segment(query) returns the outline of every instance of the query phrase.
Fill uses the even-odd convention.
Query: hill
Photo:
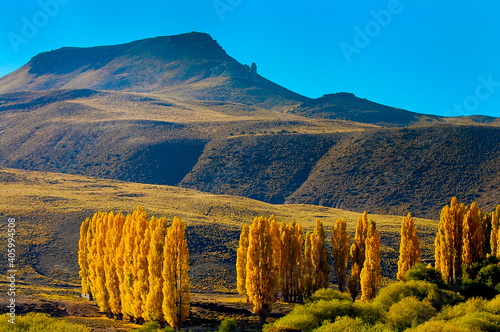
[[[434,122],[442,118],[438,116],[425,115],[379,104],[368,100],[359,98],[350,93],[339,93],[335,94],[328,94],[316,99],[304,102],[290,112],[308,117],[329,119],[346,120],[392,127],[394,126],[401,127],[417,124],[424,124],[427,122]]]
[[[0,166],[20,169],[77,174],[108,179],[163,185],[177,185],[210,193],[243,196],[271,203],[303,203],[323,205],[361,212],[365,209],[382,213],[402,213],[408,211],[419,217],[436,218],[439,210],[454,194],[467,203],[476,199],[488,209],[499,200],[495,187],[500,171],[497,155],[500,123],[498,119],[479,116],[448,118],[420,114],[378,104],[347,93],[329,94],[317,99],[300,96],[257,75],[256,69],[239,63],[231,57],[206,33],[189,33],[182,35],[147,39],[119,45],[84,48],[65,48],[37,55],[22,68],[0,79]]]
[[[176,215],[187,221],[187,237],[190,250],[191,269],[190,273],[194,286],[198,291],[211,290],[234,291],[236,276],[235,265],[239,234],[243,223],[250,224],[256,216],[275,214],[279,221],[299,221],[308,231],[314,227],[316,218],[321,218],[326,228],[328,238],[337,218],[346,218],[349,231],[353,234],[359,213],[330,208],[307,205],[274,205],[240,197],[213,195],[191,190],[174,187],[133,183],[62,174],[24,171],[0,168],[0,184],[5,190],[0,191],[0,197],[3,203],[0,212],[2,218],[17,218],[18,266],[24,271],[23,280],[28,282],[41,279],[56,283],[63,281],[78,283],[78,264],[77,259],[79,228],[83,220],[99,210],[130,213],[140,204],[150,215],[165,216],[170,220]],[[397,269],[397,262],[399,234],[402,217],[385,215],[369,214],[370,218],[376,220],[383,241],[383,275],[392,279]],[[429,261],[434,253],[432,248],[437,222],[430,220],[416,219],[422,244],[424,261]],[[3,255],[0,262],[4,273],[7,266]],[[6,238],[0,239],[0,244],[5,244]]]

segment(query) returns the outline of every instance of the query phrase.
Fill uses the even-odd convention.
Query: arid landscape
[[[215,331],[226,316],[235,319],[243,332],[262,328],[250,305],[236,290],[236,257],[242,224],[250,225],[255,217],[275,215],[278,222],[296,220],[308,231],[312,231],[318,218],[325,225],[328,250],[335,221],[344,218],[353,240],[358,219],[365,210],[376,223],[381,239],[381,265],[384,286],[395,280],[398,266],[401,221],[409,212],[414,216],[422,252],[422,264],[434,264],[434,245],[441,210],[454,196],[467,205],[476,202],[482,211],[493,211],[500,202],[500,119],[486,116],[445,117],[421,114],[383,105],[342,92],[313,99],[295,93],[260,76],[255,64],[244,65],[233,59],[209,34],[193,33],[141,40],[122,45],[85,48],[64,48],[36,55],[24,66],[0,79],[0,215],[2,219],[15,218],[18,277],[18,313],[44,312],[71,322],[90,326],[97,331],[126,330],[140,326],[104,316],[94,302],[81,297],[78,255],[81,222],[98,211],[132,213],[139,204],[151,216],[183,219],[187,225],[186,236],[190,255],[191,313],[182,330]],[[294,304],[279,302],[268,321],[274,321],[293,310]],[[0,272],[7,273],[7,255],[0,257]],[[336,290],[336,280],[331,273],[329,281]],[[6,247],[8,239],[1,237],[0,246]]]

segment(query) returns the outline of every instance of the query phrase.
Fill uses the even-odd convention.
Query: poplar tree
[[[107,314],[111,313],[111,309],[109,305],[109,293],[106,285],[105,262],[107,259],[107,253],[105,239],[108,232],[107,223],[108,214],[104,212],[105,213],[99,213],[97,217],[96,228],[96,233],[94,239],[95,241],[93,245],[95,246],[94,257],[94,262],[95,266],[94,271],[94,280],[93,285],[95,285],[95,300],[101,311]],[[114,217],[113,213],[110,211],[110,216]]]
[[[312,254],[311,233],[307,231],[305,239],[304,252],[302,264],[301,279],[302,283],[301,288],[303,292],[303,297],[309,297],[312,293],[312,279],[314,271],[312,259]]]
[[[484,234],[482,220],[482,214],[474,201],[463,219],[463,239],[462,260],[462,264],[466,264],[469,265],[478,260],[485,257],[484,249]]]
[[[376,228],[376,222],[370,221],[368,228],[367,237],[365,241],[366,248],[365,255],[365,259],[361,273],[361,301],[369,301],[375,297],[378,291],[381,281],[380,251],[380,237]]]
[[[163,298],[163,285],[162,270],[164,259],[163,252],[164,250],[165,238],[167,231],[167,221],[164,217],[155,220],[153,216],[152,219],[149,223],[149,231],[151,234],[150,246],[147,258],[148,266],[148,289],[143,310],[145,319],[150,321],[163,322],[164,320],[162,308]]]
[[[244,223],[240,237],[239,242],[239,246],[237,252],[236,271],[237,269],[237,288],[238,292],[242,295],[246,295],[246,290],[245,286],[246,282],[246,272],[247,254],[249,242],[248,226]]]
[[[312,235],[311,236],[312,256],[313,258],[312,260],[314,269],[313,282],[313,292],[319,289],[326,288],[328,287],[329,267],[329,259],[325,244],[325,232],[322,223],[319,219],[316,219],[316,226]]]
[[[417,234],[417,230],[410,212],[408,214],[403,220],[400,233],[401,233],[401,239],[400,244],[398,266],[397,279],[399,280],[406,281],[405,276],[406,271],[407,271],[416,264],[421,262],[421,251],[419,241]]]
[[[133,272],[133,266],[134,262],[133,258],[133,254],[135,247],[135,222],[132,214],[127,214],[123,229],[124,231],[120,245],[122,252],[121,258],[123,263],[121,275],[122,281],[120,288],[120,296],[122,304],[122,314],[131,320],[134,318],[132,309],[133,297],[133,283],[134,277]]]
[[[106,281],[106,285],[109,295],[109,302],[111,313],[120,318],[122,310],[121,306],[119,272],[121,268],[122,261],[116,253],[116,252],[120,245],[125,217],[120,213],[113,215],[111,212],[108,216],[106,239],[105,271]]]
[[[346,222],[344,218],[337,220],[333,230],[332,237],[332,256],[334,259],[334,272],[337,278],[338,282],[339,289],[342,293],[346,290],[346,284],[347,278],[346,274],[348,262],[349,254],[349,248],[350,236],[347,232]]]
[[[274,255],[272,241],[272,237],[268,220],[262,216],[254,219],[249,231],[249,244],[247,257],[246,276],[246,288],[248,297],[253,306],[254,312],[259,315],[261,322],[264,323],[266,319],[272,311],[272,307],[276,299],[277,291],[277,276],[275,272],[274,261]]]
[[[351,274],[348,280],[348,290],[354,300],[357,296],[360,290],[360,276],[361,270],[363,266],[365,258],[365,241],[367,236],[368,226],[368,220],[367,213],[365,210],[362,216],[358,220],[354,240],[354,242],[351,246],[349,255],[351,260]]]
[[[189,314],[190,302],[189,260],[189,253],[185,236],[185,224],[176,217],[174,217],[172,225],[168,229],[165,240],[164,251],[164,260],[162,274],[163,280],[163,301],[162,308],[165,319],[169,325],[177,330],[181,324],[186,320]]]
[[[491,215],[491,225],[492,223],[490,239],[491,254],[492,256],[496,256],[500,258],[499,244],[500,242],[500,226],[499,219],[500,205],[498,205],[495,212],[494,210]]]
[[[134,298],[130,300],[133,316],[138,323],[142,323],[142,317],[143,295],[144,289],[147,282],[147,275],[146,268],[147,256],[146,247],[148,246],[146,236],[145,237],[148,224],[147,219],[147,213],[139,206],[133,215],[134,228],[135,232],[134,237],[134,248],[132,254],[133,263],[132,268],[132,290],[131,294]]]
[[[463,225],[463,218],[467,212],[467,208],[463,203],[459,205],[455,196],[451,201],[450,206],[446,205],[441,211],[440,220],[435,242],[435,267],[441,271],[444,281],[449,284],[459,282],[462,273],[462,269]]]
[[[86,218],[84,222],[82,222],[80,229],[79,249],[78,254],[78,262],[80,267],[79,274],[81,279],[82,293],[84,294],[88,294],[90,299],[91,295],[92,297],[89,276],[89,261],[88,263],[89,248],[90,244],[87,243],[88,239],[89,227],[91,222],[91,218]]]
[[[282,262],[280,271],[281,287],[283,300],[287,302],[300,302],[303,295],[301,289],[301,278],[302,270],[300,265],[302,260],[302,248],[303,244],[302,235],[302,226],[294,221],[292,221],[289,226],[283,223],[280,228],[282,249],[281,254],[281,262]]]
[[[273,259],[274,269],[277,276],[277,289],[280,289],[281,285],[281,258],[282,246],[281,239],[280,228],[273,214],[269,219],[271,235],[272,236],[273,254]],[[247,243],[247,251],[248,249],[248,242]],[[248,237],[247,240],[248,241]]]

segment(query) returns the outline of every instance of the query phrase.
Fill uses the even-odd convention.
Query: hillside
[[[427,122],[435,122],[442,119],[437,116],[425,115],[383,105],[364,99],[359,98],[350,93],[339,93],[335,94],[328,94],[316,99],[305,102],[291,111],[292,113],[308,117],[329,119],[346,120],[392,127],[402,127],[415,124],[424,124]]]
[[[77,259],[79,228],[82,221],[98,210],[131,213],[140,203],[150,215],[165,216],[171,220],[175,214],[187,222],[187,237],[190,250],[191,269],[190,275],[196,290],[234,290],[236,277],[235,264],[239,234],[243,223],[250,224],[254,217],[261,215],[269,216],[274,213],[279,221],[299,221],[308,231],[314,227],[316,218],[321,218],[326,228],[328,238],[337,218],[346,218],[349,230],[353,235],[359,213],[330,208],[307,205],[274,205],[236,196],[220,196],[174,187],[140,184],[61,174],[22,171],[11,169],[0,169],[0,185],[5,189],[0,192],[1,200],[0,217],[15,217],[17,221],[19,253],[17,262],[26,273],[22,279],[28,281],[48,277],[54,280],[78,282],[78,266]],[[377,221],[378,229],[382,235],[383,269],[385,277],[393,278],[397,269],[397,262],[399,234],[402,217],[371,214],[368,216]],[[429,261],[433,254],[432,246],[435,235],[437,222],[430,220],[416,219],[422,243],[424,260]],[[5,269],[4,255],[0,262]]]
[[[0,166],[28,170],[56,172],[151,184],[180,186],[210,193],[242,196],[278,204],[304,203],[336,207],[361,212],[366,208],[375,212],[398,214],[409,211],[418,217],[436,218],[440,208],[454,195],[467,202],[477,200],[488,209],[499,200],[495,185],[500,177],[498,155],[500,120],[482,116],[447,118],[420,114],[383,105],[345,93],[329,94],[317,99],[306,98],[273,83],[256,73],[256,67],[241,64],[227,54],[221,46],[206,33],[189,33],[183,35],[146,39],[125,44],[87,48],[65,48],[37,55],[22,68],[0,79]]]

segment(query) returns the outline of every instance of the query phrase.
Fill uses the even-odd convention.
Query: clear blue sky
[[[3,1],[0,16],[0,77],[20,67],[36,54],[65,46],[91,46],[122,43],[144,38],[195,31],[210,33],[229,54],[242,63],[256,62],[261,75],[298,93],[315,98],[327,93],[346,92],[381,103],[422,113],[445,115],[460,115],[481,114],[500,117],[500,0],[467,1],[369,0],[264,1],[260,0],[149,0],[143,1],[115,0],[20,0],[16,1]],[[31,24],[37,24],[36,31],[26,28]]]

